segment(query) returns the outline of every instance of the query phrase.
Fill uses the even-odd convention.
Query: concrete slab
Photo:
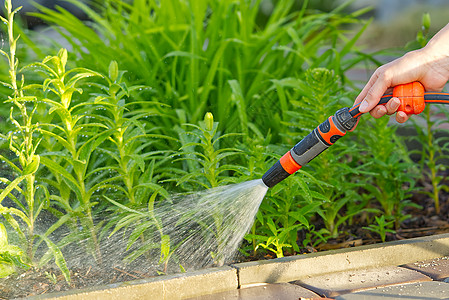
[[[296,285],[285,283],[281,283],[279,284],[263,284],[256,286],[245,287],[238,289],[221,293],[217,293],[188,299],[189,300],[262,300],[297,300],[301,298],[321,298],[315,293],[302,287]]]
[[[354,248],[349,248],[282,258],[265,261],[259,261],[243,263],[232,265],[238,269],[240,285],[246,285],[258,283],[265,283],[288,282],[331,273],[348,271],[362,269],[368,269],[386,266],[396,266],[449,255],[449,234],[442,234],[436,236],[424,237],[373,245],[361,246]]]
[[[238,285],[237,273],[235,269],[227,266],[223,267],[213,268],[186,273],[170,275],[113,284],[107,285],[100,287],[90,288],[65,292],[39,295],[39,296],[28,297],[27,300],[38,299],[79,300],[104,300],[137,300],[146,299],[173,300],[184,299],[211,293],[217,293],[225,291],[237,289]]]
[[[449,256],[445,256],[443,257],[437,258],[429,260],[403,265],[403,267],[418,271],[428,276],[434,280],[443,280],[449,277]]]
[[[378,268],[374,269],[350,271],[334,273],[308,278],[293,282],[295,284],[297,284],[307,288],[323,296],[330,297],[334,297],[339,295],[357,292],[377,287],[381,287],[398,284],[403,284],[417,282],[431,281],[431,279],[423,274],[409,269],[398,267],[390,266],[388,267]]]
[[[368,290],[351,294],[342,295],[335,298],[337,300],[399,300],[420,300],[443,299],[449,299],[449,284],[441,282],[431,281],[432,282],[427,282],[390,286]]]

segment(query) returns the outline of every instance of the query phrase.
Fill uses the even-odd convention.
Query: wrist
[[[449,61],[449,24],[442,29],[433,37],[430,40],[424,48],[420,49],[430,61],[438,61],[445,62]]]
[[[436,40],[431,41],[422,49],[418,50],[420,55],[428,70],[437,74],[443,78],[447,81],[449,80],[449,37],[443,42]]]

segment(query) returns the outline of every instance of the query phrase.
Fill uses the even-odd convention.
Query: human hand
[[[385,115],[390,115],[396,112],[400,104],[399,98],[393,98],[385,105],[377,105],[383,94],[393,87],[402,84],[418,81],[422,83],[426,91],[441,91],[449,78],[449,23],[422,49],[410,52],[395,60],[378,68],[373,74],[370,79],[356,99],[354,105],[362,102],[359,108],[360,112],[364,113],[369,112],[374,118],[379,118]],[[399,111],[396,115],[396,120],[400,123],[407,121],[409,117],[405,112]]]

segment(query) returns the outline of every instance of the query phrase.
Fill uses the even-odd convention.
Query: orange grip
[[[299,170],[302,166],[297,163],[293,158],[290,151],[289,151],[283,155],[280,160],[280,163],[283,168],[287,173],[292,174]]]
[[[424,89],[423,85],[419,82],[413,82],[411,83],[395,86],[393,92],[393,97],[397,97],[401,102],[400,107],[399,105],[398,111],[402,111],[408,114],[419,114],[423,111],[425,107],[424,96]]]
[[[333,121],[333,116],[329,117],[327,121],[323,122],[321,125],[317,127],[319,134],[324,141],[329,145],[333,145],[338,139],[345,135],[346,132],[339,130],[336,126]]]

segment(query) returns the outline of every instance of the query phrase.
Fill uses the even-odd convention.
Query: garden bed
[[[90,267],[86,266],[82,268],[70,268],[71,284],[67,283],[58,268],[48,267],[37,269],[31,269],[4,279],[0,279],[0,299],[19,298],[84,288],[155,277],[159,276],[156,269],[149,269],[145,272],[140,268],[118,266],[106,268]],[[411,214],[410,219],[402,224],[401,228],[394,233],[386,235],[388,241],[398,241],[427,236],[436,236],[449,232],[449,212],[448,193],[442,192],[441,215],[435,215],[433,207],[428,198],[421,194],[414,195],[413,201],[423,207],[423,209],[412,209],[407,212]],[[380,239],[373,233],[360,227],[353,226],[344,229],[346,234],[337,239],[330,240],[325,244],[321,244],[314,248],[310,247],[304,250],[304,254],[319,252],[326,254],[328,250],[357,247],[357,246],[377,244],[381,243]],[[276,257],[267,253],[256,257],[240,257],[239,262],[271,259]]]

